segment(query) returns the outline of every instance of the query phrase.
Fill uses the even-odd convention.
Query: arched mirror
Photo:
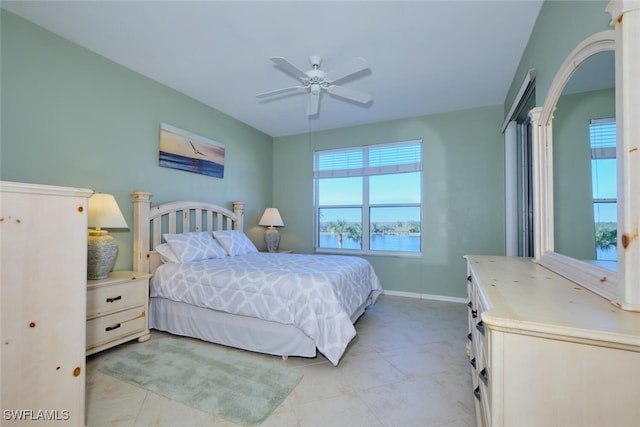
[[[534,130],[533,138],[534,148],[534,261],[594,292],[626,310],[640,311],[640,246],[638,235],[640,223],[640,135],[636,117],[640,117],[640,87],[634,76],[640,75],[640,43],[636,32],[640,26],[640,2],[620,0],[611,2],[607,8],[617,29],[595,34],[585,40],[572,51],[558,71],[551,85],[543,106],[535,108],[530,113]]]
[[[616,68],[605,62],[615,55],[615,31],[604,31],[585,39],[567,58],[556,75],[551,85],[543,107],[533,109],[530,114],[534,126],[533,145],[535,193],[534,209],[535,259],[544,266],[611,300],[617,299],[618,274],[614,264],[605,268],[596,262],[595,235],[595,221],[591,193],[591,180],[590,143],[588,137],[588,125],[596,111],[604,110],[615,114],[615,93],[613,107],[603,94],[611,90],[604,82],[596,83],[594,75],[607,73],[596,68]]]

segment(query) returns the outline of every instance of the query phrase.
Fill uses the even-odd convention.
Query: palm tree
[[[329,223],[329,229],[338,236],[338,247],[342,249],[343,239],[345,233],[349,239],[356,241],[360,241],[362,237],[362,227],[360,223],[349,223],[344,220],[336,220],[336,221]]]
[[[596,241],[596,247],[603,250],[609,249],[617,246],[617,229],[615,228],[599,227],[596,231],[595,239]]]
[[[353,223],[348,226],[347,233],[349,239],[360,242],[362,238],[362,227],[361,223]]]
[[[347,232],[348,230],[348,225],[346,221],[344,220],[338,220],[330,223],[329,227],[332,232],[337,234],[338,236],[338,248],[342,248],[343,237],[343,233]]]

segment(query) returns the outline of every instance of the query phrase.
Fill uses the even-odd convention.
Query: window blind
[[[417,140],[396,143],[373,145],[347,149],[322,151],[316,152],[316,160],[314,166],[314,178],[331,178],[391,174],[421,171],[423,166],[422,157],[422,140]]]
[[[616,158],[616,124],[615,119],[612,118],[608,119],[594,119],[590,121],[589,132],[590,130],[590,139],[592,158],[595,159],[611,159]]]

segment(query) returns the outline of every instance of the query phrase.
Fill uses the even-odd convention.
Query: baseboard
[[[437,295],[415,293],[411,292],[394,291],[388,290],[384,290],[383,293],[384,295],[395,296],[410,298],[422,299],[440,301],[447,302],[462,303],[467,304],[467,299],[465,298]]]

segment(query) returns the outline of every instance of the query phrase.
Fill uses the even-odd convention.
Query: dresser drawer
[[[132,309],[93,319],[87,322],[87,350],[111,341],[146,330],[146,307],[138,307]]]
[[[130,279],[132,280],[107,286],[93,287],[89,287],[87,294],[87,318],[91,318],[145,304],[147,288],[145,284],[146,279]]]

